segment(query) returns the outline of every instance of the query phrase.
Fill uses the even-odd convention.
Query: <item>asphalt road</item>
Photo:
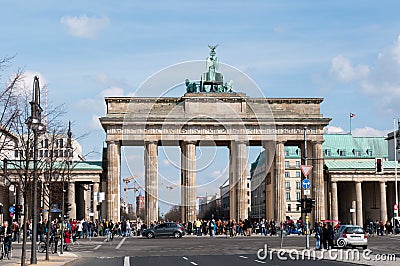
[[[111,242],[104,242],[103,238],[85,239],[80,240],[80,249],[73,252],[81,258],[67,265],[94,265],[99,266],[104,265],[108,266],[113,265],[183,265],[193,266],[200,265],[212,266],[215,265],[278,265],[343,265],[346,263],[328,260],[306,260],[291,258],[286,255],[287,260],[278,259],[275,252],[272,259],[268,256],[264,259],[257,258],[257,252],[262,249],[267,245],[268,250],[280,250],[281,239],[277,237],[240,237],[232,238],[218,237],[214,238],[206,237],[195,237],[191,236],[180,239],[167,238],[157,239],[135,238],[116,238]],[[399,247],[400,236],[386,236],[382,237],[373,237],[369,238],[369,246],[373,254],[395,254],[398,256],[397,261],[400,262],[400,252]],[[286,250],[303,250],[305,246],[305,236],[290,236],[283,239],[283,248]],[[315,242],[314,238],[310,236],[310,248],[313,249]],[[393,265],[393,263],[385,264],[379,263],[382,265]],[[369,263],[371,266],[377,263]]]

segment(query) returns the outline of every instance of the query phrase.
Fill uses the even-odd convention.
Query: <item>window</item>
[[[300,168],[300,161],[296,161],[296,168]]]
[[[48,139],[45,139],[44,146],[46,148],[48,148],[49,144],[49,143]]]
[[[325,155],[327,156],[331,156],[331,150],[329,149],[325,149]]]
[[[48,150],[45,150],[44,153],[44,157],[48,157]]]
[[[301,172],[299,171],[296,172],[296,177],[300,178],[301,176]]]
[[[339,156],[343,156],[342,157],[346,156],[346,151],[344,150],[339,150]]]
[[[300,182],[296,182],[296,189],[299,189],[297,190],[301,189],[300,184]]]
[[[296,192],[296,200],[300,200],[301,198],[301,193],[300,192]]]
[[[285,168],[289,168],[290,166],[290,162],[289,161],[285,161]]]
[[[63,139],[60,139],[59,141],[60,143],[59,144],[60,148],[63,148],[64,144],[63,146],[64,142],[63,144]]]
[[[290,182],[285,182],[285,186],[286,190],[290,190]]]
[[[56,157],[57,159],[58,155],[58,150],[55,150],[54,153],[54,157]]]
[[[285,177],[289,178],[290,176],[290,172],[286,171],[285,172]]]
[[[39,150],[39,157],[43,157],[43,150]]]
[[[14,157],[17,158],[18,158],[18,154],[19,154],[18,150],[15,150],[14,153]]]
[[[288,204],[288,212],[291,212],[291,204]]]
[[[291,200],[290,193],[291,192],[286,192],[286,200]]]
[[[296,206],[296,211],[302,211],[300,210],[301,206]]]

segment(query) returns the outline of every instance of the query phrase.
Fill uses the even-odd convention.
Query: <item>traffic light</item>
[[[67,208],[67,212],[71,211],[72,207],[71,209],[71,203],[66,203]]]
[[[376,173],[382,173],[383,171],[383,162],[382,158],[376,158],[375,163],[375,169]]]
[[[23,206],[19,204],[15,206],[15,213],[16,217],[18,217],[22,214],[23,210]]]
[[[296,201],[298,202],[297,205],[298,209],[303,210],[305,207],[305,200],[306,199],[302,198]]]

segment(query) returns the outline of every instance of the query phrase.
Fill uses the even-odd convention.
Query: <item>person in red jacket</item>
[[[69,249],[68,248],[68,246],[71,242],[71,232],[70,234],[69,230],[66,230],[64,234],[65,250]]]

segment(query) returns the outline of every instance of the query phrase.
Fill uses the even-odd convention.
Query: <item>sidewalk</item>
[[[46,254],[37,252],[37,265],[59,266],[64,265],[78,258],[78,256],[71,252],[64,252],[64,254],[49,254],[49,259],[47,262],[45,259]],[[22,253],[21,244],[13,243],[13,252],[12,257],[9,261],[7,258],[0,260],[0,265],[5,265],[12,266],[21,265],[21,255]],[[28,249],[26,253],[26,264],[31,266],[30,261],[31,256],[30,245],[28,245]]]

